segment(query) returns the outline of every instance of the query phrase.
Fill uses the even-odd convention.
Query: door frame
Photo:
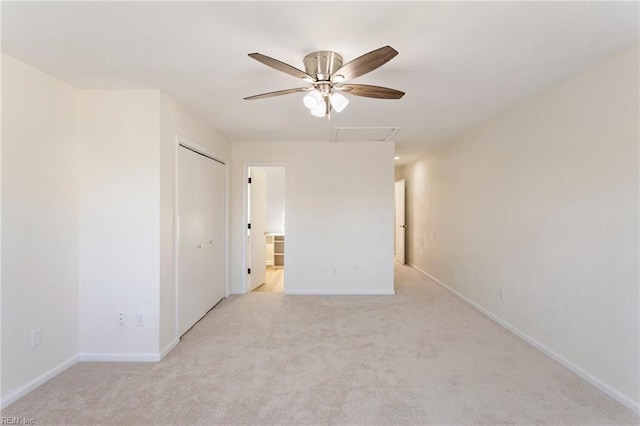
[[[247,242],[246,233],[249,215],[248,207],[248,188],[249,168],[254,167],[281,167],[285,169],[284,186],[284,200],[285,220],[284,227],[286,240],[288,233],[288,224],[290,219],[287,214],[288,198],[288,187],[287,164],[283,162],[243,162],[242,199],[243,210],[242,225],[242,245],[241,255],[242,259],[241,263],[242,267],[241,271],[241,283],[242,293],[245,294],[249,292],[248,276],[247,271],[249,267],[248,260],[248,252],[249,248]],[[288,269],[285,263],[284,272],[284,277],[283,294],[286,294],[288,278]],[[290,258],[288,252],[289,244],[285,243],[284,252],[285,262]]]
[[[229,205],[230,201],[229,192],[230,171],[228,165],[228,160],[225,160],[210,149],[196,143],[176,133],[174,148],[174,187],[173,210],[173,252],[174,274],[173,278],[174,284],[175,306],[174,331],[175,339],[179,339],[179,295],[178,289],[179,283],[179,238],[180,234],[179,223],[179,211],[178,200],[179,192],[178,183],[179,149],[182,147],[189,149],[223,165],[225,168],[224,197],[225,201],[224,216],[224,275],[224,298],[229,297],[230,293],[229,268]]]

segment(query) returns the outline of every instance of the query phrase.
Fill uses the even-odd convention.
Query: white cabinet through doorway
[[[284,247],[285,241],[284,234],[280,233],[269,233],[266,237],[266,265],[271,266],[275,268],[284,268]]]

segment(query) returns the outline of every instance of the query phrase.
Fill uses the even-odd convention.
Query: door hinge
[[[248,268],[248,274],[251,274],[251,268]]]
[[[248,229],[251,229],[251,225],[252,224],[248,223]]]
[[[250,176],[248,179],[248,183],[251,184],[252,183],[252,179]]]

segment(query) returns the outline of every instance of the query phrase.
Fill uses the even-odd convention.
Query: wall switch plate
[[[137,313],[136,318],[136,325],[139,326],[143,326],[144,324],[144,315],[141,313]]]
[[[121,326],[125,326],[126,324],[126,317],[125,313],[121,312],[118,315],[118,325]]]
[[[501,300],[504,300],[506,296],[506,293],[504,288],[500,288],[499,291],[499,296]]]
[[[31,345],[32,349],[36,348],[38,346],[42,343],[42,330],[40,329],[36,329],[31,332]]]

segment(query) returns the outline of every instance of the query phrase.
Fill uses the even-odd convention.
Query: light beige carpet
[[[2,416],[33,417],[38,424],[124,424],[128,425],[241,424],[362,424],[373,425],[410,424],[485,425],[518,424],[577,425],[638,424],[636,416],[558,364],[493,323],[409,267],[396,268],[396,296],[349,296],[345,297],[289,296],[270,293],[253,293],[224,300],[185,336],[182,341],[161,363],[79,363],[3,411]]]

